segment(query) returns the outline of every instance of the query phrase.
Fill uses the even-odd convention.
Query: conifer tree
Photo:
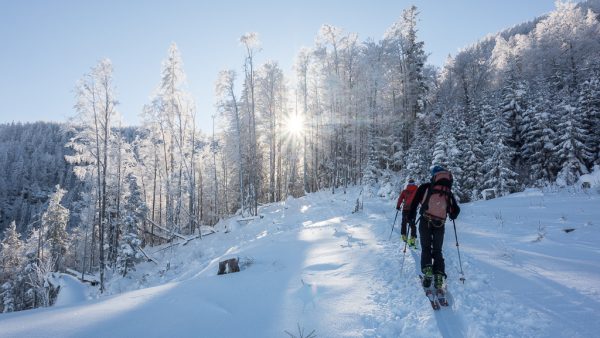
[[[512,161],[515,170],[519,171],[523,170],[524,162],[522,158],[523,136],[523,114],[526,108],[525,104],[526,96],[525,85],[517,77],[516,71],[513,64],[508,73],[506,82],[502,92],[502,113],[506,122],[507,122],[509,135],[505,140],[510,147],[514,150]]]
[[[456,141],[458,152],[455,159],[456,167],[460,168],[460,172],[454,176],[458,188],[456,192],[461,202],[467,202],[476,199],[480,190],[478,178],[482,176],[480,159],[481,153],[481,147],[479,143],[479,139],[475,128],[468,128],[464,119],[459,119],[455,129],[456,137]]]
[[[452,172],[454,178],[453,191],[460,192],[459,196],[462,195],[462,189],[461,185],[462,181],[462,169],[459,164],[460,162],[461,151],[457,147],[457,140],[455,136],[458,133],[456,128],[458,123],[454,111],[450,110],[444,113],[438,132],[433,150],[433,157],[431,165],[440,165]]]
[[[369,195],[372,195],[373,191],[371,191],[375,188],[378,181],[378,178],[381,174],[380,170],[377,167],[377,146],[375,130],[375,126],[372,124],[369,129],[369,147],[367,163],[363,171],[364,184],[367,188]]]
[[[552,121],[550,117],[550,111],[549,102],[545,96],[541,95],[539,97],[531,101],[529,106],[524,113],[523,122],[524,137],[523,140],[523,158],[530,167],[529,174],[529,182],[539,186],[554,180],[557,170],[555,162],[553,161],[554,153],[554,148],[555,132],[552,127]]]
[[[3,239],[0,243],[0,309],[5,313],[20,310],[16,307],[15,286],[15,282],[18,278],[18,273],[23,261],[23,243],[20,238],[20,236],[16,230],[16,224],[14,221],[4,230]]]
[[[585,144],[586,148],[590,151],[591,158],[588,159],[587,163],[590,168],[593,163],[600,164],[600,78],[593,74],[590,79],[584,82],[581,87],[578,105],[578,109],[583,116],[583,127],[587,136]]]
[[[63,259],[67,253],[67,251],[69,244],[69,236],[66,230],[66,227],[69,219],[70,211],[61,205],[61,201],[66,192],[57,185],[56,190],[50,197],[48,207],[42,218],[43,227],[47,230],[46,236],[50,247],[50,255],[53,266],[53,271],[62,271],[64,267],[63,263]]]
[[[426,118],[417,118],[415,125],[415,137],[407,156],[407,166],[406,171],[408,176],[414,179],[418,182],[425,182],[430,179],[429,174],[430,163],[432,162],[432,138],[429,134],[427,128],[425,128],[426,122]]]
[[[120,274],[125,277],[129,271],[134,270],[134,265],[143,256],[139,249],[142,243],[138,233],[138,227],[143,221],[147,213],[147,208],[143,199],[142,193],[138,185],[135,177],[130,173],[126,178],[128,186],[128,195],[126,199],[124,207],[123,226],[123,234],[117,258],[117,269]]]
[[[8,281],[1,285],[0,286],[0,297],[2,308],[2,313],[7,313],[12,312],[16,310],[13,284],[9,281]]]
[[[16,271],[22,263],[22,259],[23,243],[18,232],[16,230],[16,225],[15,221],[12,221],[9,226],[5,229],[2,242],[0,242],[0,263],[2,267],[2,271],[0,275],[0,282],[14,278]]]
[[[484,175],[484,186],[487,188],[493,188],[499,196],[503,196],[518,191],[517,173],[513,170],[512,161],[514,154],[514,150],[507,141],[510,136],[510,129],[504,114],[500,110],[486,125],[487,138],[485,143],[486,153],[486,160],[483,165]]]
[[[593,158],[592,154],[586,145],[588,142],[588,136],[584,124],[584,116],[577,109],[575,105],[571,104],[567,101],[562,103],[559,107],[560,117],[557,127],[556,138],[556,144],[554,151],[559,160],[560,171],[557,178],[563,183],[567,185],[573,185],[578,179],[580,175],[588,173],[586,163],[592,162]]]

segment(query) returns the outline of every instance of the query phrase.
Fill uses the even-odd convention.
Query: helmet
[[[431,170],[431,176],[436,176],[434,175],[438,173],[439,172],[447,170],[443,167],[439,165],[434,165]]]
[[[414,184],[415,182],[415,180],[413,178],[409,178],[408,181],[409,184]]]

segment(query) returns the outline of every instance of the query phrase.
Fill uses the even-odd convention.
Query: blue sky
[[[341,27],[347,32],[357,32],[361,41],[369,37],[379,40],[387,28],[400,17],[403,9],[414,4],[420,9],[419,38],[425,42],[425,49],[430,54],[429,63],[441,66],[448,55],[488,34],[534,18],[554,9],[554,0],[439,0],[406,1],[402,0],[378,1],[374,0],[234,1],[154,1],[124,0],[118,1],[0,0],[0,123],[16,121],[65,121],[74,114],[74,88],[77,80],[102,58],[107,57],[113,61],[120,110],[126,124],[138,124],[140,112],[159,82],[161,63],[171,42],[177,43],[183,59],[189,89],[197,103],[200,129],[210,131],[210,116],[214,111],[214,85],[218,72],[223,69],[234,69],[241,73],[244,56],[238,38],[245,32],[258,32],[263,48],[256,61],[275,60],[288,72],[299,49],[303,46],[312,46],[319,27],[325,23]]]

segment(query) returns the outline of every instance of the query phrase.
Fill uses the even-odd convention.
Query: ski
[[[421,285],[423,288],[425,292],[425,294],[428,299],[429,300],[433,310],[440,310],[440,305],[437,300],[436,296],[431,288],[426,288],[422,286],[423,277],[424,276],[420,275],[419,276],[421,283]]]
[[[425,289],[425,293],[430,302],[433,309],[434,310],[440,310],[440,304],[436,301],[436,297],[434,295],[433,291],[429,289]]]
[[[437,289],[436,292],[436,298],[440,305],[445,307],[449,306],[448,300],[446,296],[446,292],[445,289],[441,288],[443,289]]]

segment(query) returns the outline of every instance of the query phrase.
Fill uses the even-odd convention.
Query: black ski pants
[[[428,217],[422,216],[420,220],[419,228],[420,240],[422,250],[421,257],[421,270],[423,271],[424,267],[428,265],[432,265],[434,274],[445,274],[445,266],[442,252],[442,248],[444,237],[445,227],[443,222],[429,219]]]
[[[409,216],[410,212],[409,210],[403,210],[402,213],[401,234],[403,235],[407,235],[408,238],[407,225],[411,226],[410,227],[410,231],[411,237],[417,238],[417,231],[415,223],[415,220],[410,218]]]

